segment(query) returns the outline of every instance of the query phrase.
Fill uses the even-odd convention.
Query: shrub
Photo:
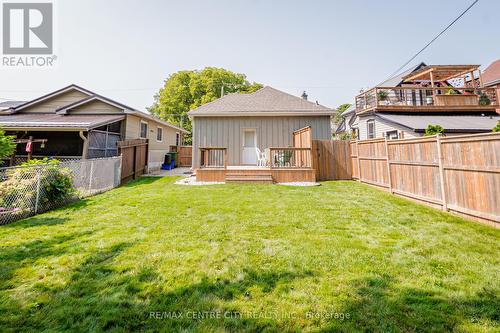
[[[424,136],[430,136],[440,134],[444,134],[444,129],[443,127],[439,125],[435,125],[429,124],[425,130],[425,132]]]
[[[499,120],[496,125],[493,129],[493,132],[500,132],[500,120]]]
[[[479,100],[479,104],[482,106],[486,106],[491,104],[491,100],[489,98],[485,93],[481,93]]]
[[[0,207],[15,209],[27,209],[34,206],[36,201],[38,180],[40,177],[40,183],[39,204],[56,203],[63,202],[73,196],[76,192],[72,180],[72,173],[70,169],[61,167],[59,160],[50,160],[46,159],[40,160],[33,160],[22,164],[20,168],[15,168],[8,171],[6,175],[6,180],[0,183]]]

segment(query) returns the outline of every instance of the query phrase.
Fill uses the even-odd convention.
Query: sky
[[[384,80],[470,5],[473,0],[424,0],[412,1],[390,0],[366,1],[232,0],[185,0],[181,1],[137,0],[55,0],[55,41],[56,67],[49,69],[0,69],[0,99],[28,100],[73,83],[141,110],[153,104],[153,95],[160,89],[168,75],[180,70],[191,70],[214,66],[245,74],[248,80],[262,83],[298,96],[305,90],[311,99],[329,107],[336,107],[343,103],[352,103],[356,94]],[[481,64],[485,67],[500,56],[500,0],[480,0],[469,12],[412,63],[423,61],[429,64]]]

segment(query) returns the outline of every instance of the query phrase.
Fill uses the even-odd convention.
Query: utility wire
[[[419,51],[406,62],[395,71],[385,80],[383,82],[393,77],[397,74],[416,58],[419,55],[450,28],[462,17],[480,0],[476,0],[468,7],[456,18],[449,24],[438,34]]]

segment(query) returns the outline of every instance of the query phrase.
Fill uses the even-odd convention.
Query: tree
[[[496,125],[493,129],[493,132],[500,132],[500,120],[499,120]]]
[[[16,146],[14,143],[14,137],[10,136],[7,136],[4,131],[0,127],[0,158],[2,158],[7,157],[12,155]]]
[[[425,130],[425,132],[424,136],[430,136],[440,134],[444,134],[444,129],[443,127],[439,125],[435,125],[429,124]]]
[[[250,93],[262,88],[262,84],[249,82],[244,74],[236,73],[221,68],[207,67],[200,71],[196,70],[189,70],[181,71],[171,74],[164,83],[164,85],[154,97],[155,101],[148,111],[162,119],[182,127],[190,131],[192,130],[192,125],[190,120],[187,115],[190,110],[221,97],[222,93],[225,95],[231,93]],[[185,139],[189,143],[191,138]]]
[[[341,114],[351,106],[351,104],[347,103],[343,103],[345,104],[342,104],[336,108],[335,113],[333,119],[334,124],[337,125],[339,124],[342,119]]]

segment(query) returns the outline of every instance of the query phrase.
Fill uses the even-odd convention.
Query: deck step
[[[228,173],[225,177],[225,181],[228,183],[263,183],[272,184],[273,182],[272,176],[271,173],[248,174],[235,173],[235,174]]]

